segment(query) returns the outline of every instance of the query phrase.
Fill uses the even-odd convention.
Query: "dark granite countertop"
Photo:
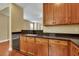
[[[47,35],[43,35],[33,34],[24,34],[23,36],[35,37],[44,38],[51,39],[55,39],[59,40],[57,39],[61,40],[59,39],[64,40],[70,40],[76,44],[79,45],[79,37],[70,37],[58,36],[53,35],[51,36]]]

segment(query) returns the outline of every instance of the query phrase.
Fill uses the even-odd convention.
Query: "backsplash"
[[[79,34],[79,24],[75,24],[73,25],[64,25],[52,26],[44,26],[43,30],[44,32],[53,33],[58,33],[71,34]]]

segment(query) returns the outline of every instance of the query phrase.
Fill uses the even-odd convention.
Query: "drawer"
[[[26,37],[26,40],[29,42],[34,42],[34,37]]]
[[[49,39],[49,43],[52,44],[57,44],[68,45],[68,41],[56,40],[51,39],[50,41]]]
[[[48,39],[40,38],[36,38],[36,42],[43,43],[48,43]]]

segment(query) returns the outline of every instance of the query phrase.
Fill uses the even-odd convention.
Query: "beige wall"
[[[22,29],[25,30],[30,30],[30,24],[31,22],[27,20],[23,20],[23,21],[22,25],[23,23]]]
[[[79,34],[79,25],[61,25],[57,26],[44,26],[44,32],[55,33],[66,33],[75,34]]]
[[[0,13],[0,41],[3,40],[9,39],[9,17],[4,15]]]
[[[11,28],[12,32],[17,32],[21,31],[23,24],[22,25],[23,17],[23,9],[15,4],[11,4]]]
[[[23,19],[23,8],[20,8],[22,7],[15,5],[17,4],[12,4],[11,7],[11,20],[12,26],[11,24],[12,29],[11,27],[13,33],[14,32],[18,32],[22,30],[29,30],[30,28],[30,24],[31,22],[27,20]]]

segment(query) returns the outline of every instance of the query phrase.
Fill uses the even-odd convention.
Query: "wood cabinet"
[[[35,48],[36,52],[36,56],[48,56],[48,39],[40,38],[36,38],[36,50]]]
[[[76,9],[76,4],[72,3],[71,6],[71,10],[72,8],[71,13],[71,21],[72,19],[71,23],[78,23],[76,22],[77,20]]]
[[[53,10],[54,10],[53,7],[54,5],[50,3],[51,4],[47,3],[45,5],[44,3],[43,10],[44,14],[43,15],[44,20],[44,24],[48,25],[52,25],[52,23],[56,23],[55,22],[53,18],[53,13],[54,15]],[[51,15],[52,15],[52,16],[51,17]]]
[[[79,4],[77,3],[78,4],[74,3],[63,3],[59,4],[51,3],[46,3],[44,4],[43,5],[43,10],[44,22],[43,20],[45,26],[46,25],[55,25],[68,24],[75,24],[79,23],[79,10],[78,12],[79,8]]]
[[[74,6],[76,9],[75,13],[76,11],[76,19],[74,19],[75,24],[76,23],[79,23],[79,3],[76,3],[76,6]]]
[[[64,4],[65,6],[65,11],[64,16],[65,14],[63,21],[65,22],[62,24],[71,24],[71,20],[72,22],[71,17],[72,17],[71,14],[71,4],[69,3]]]
[[[29,37],[21,35],[20,38],[20,51],[21,51],[27,54],[27,55],[40,56],[79,56],[79,46],[78,46],[71,41],[67,40],[63,40],[59,39],[60,40],[56,39],[49,39],[45,38],[33,37]]]
[[[79,47],[73,43],[71,41],[70,43],[70,56],[79,56]]]
[[[34,37],[30,37],[20,36],[20,51],[21,51],[27,54],[28,55],[35,55],[35,49],[34,51],[35,46],[35,42]]]
[[[31,55],[35,55],[35,41],[34,37],[26,37],[27,42],[25,43],[27,43],[26,48],[27,46],[27,53]]]
[[[27,53],[27,45],[26,47],[27,43],[26,38],[27,37],[20,35],[20,51],[25,52],[23,53]]]
[[[51,40],[53,39],[49,40],[49,56],[68,56],[68,41],[56,40]]]
[[[60,4],[54,4],[53,10],[54,9],[53,13],[55,13],[51,16],[55,16],[52,18],[55,20],[55,24],[63,24],[64,22],[65,16],[66,6],[67,5],[63,4],[58,5]],[[53,23],[52,22],[52,24],[53,24]]]

